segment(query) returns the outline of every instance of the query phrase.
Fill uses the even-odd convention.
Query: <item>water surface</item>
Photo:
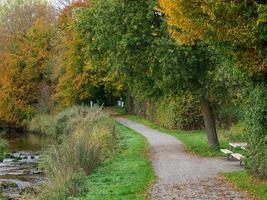
[[[10,199],[19,199],[19,197],[30,189],[37,185],[44,183],[46,179],[43,172],[38,168],[38,163],[42,157],[42,153],[47,146],[48,142],[48,139],[32,133],[26,133],[16,132],[12,132],[6,133],[1,136],[8,141],[8,150],[10,153],[6,155],[5,159],[0,163],[0,182],[2,187],[2,191],[3,195]]]

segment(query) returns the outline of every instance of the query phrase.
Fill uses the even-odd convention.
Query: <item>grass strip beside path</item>
[[[124,115],[129,119],[143,124],[151,128],[159,130],[159,131],[167,133],[177,138],[184,143],[185,147],[192,152],[198,155],[203,156],[219,156],[224,155],[217,149],[210,149],[207,144],[207,136],[205,131],[181,131],[169,130],[165,128],[159,126],[154,123],[144,119],[141,117],[133,115]],[[245,171],[240,171],[238,172],[224,173],[225,178],[234,184],[242,190],[249,192],[253,196],[260,200],[267,200],[267,182],[259,180],[256,178],[250,175]],[[221,148],[227,147],[228,143],[225,141],[221,142]]]
[[[225,156],[221,153],[219,148],[210,148],[208,145],[207,139],[207,135],[206,131],[202,130],[190,131],[184,131],[170,130],[162,127],[156,124],[141,117],[134,115],[124,115],[129,119],[138,122],[145,125],[149,127],[160,131],[171,135],[175,137],[181,141],[185,146],[188,150],[200,156],[208,157],[221,156]],[[220,147],[223,148],[227,148],[229,144],[225,141],[220,140]]]
[[[267,200],[267,181],[263,181],[249,175],[246,171],[240,171],[238,172],[224,173],[225,178],[236,185],[242,190],[246,191],[260,200]]]
[[[148,144],[143,136],[124,126],[117,123],[116,127],[119,131],[121,135],[120,144],[121,151],[118,154],[112,161],[101,166],[90,176],[86,182],[86,186],[89,191],[86,196],[79,199],[94,200],[101,200],[105,199],[112,200],[143,200],[147,199],[145,192],[146,192],[150,185],[155,179],[151,161],[147,158],[148,148]]]

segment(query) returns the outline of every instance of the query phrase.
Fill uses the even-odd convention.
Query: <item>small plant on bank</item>
[[[0,161],[2,161],[3,160],[5,156],[8,143],[5,139],[0,138]]]
[[[41,165],[49,179],[48,183],[44,187],[40,195],[37,199],[65,199],[72,196],[76,196],[81,194],[83,190],[82,188],[84,177],[92,173],[95,168],[100,164],[112,158],[116,150],[118,136],[115,127],[115,122],[109,117],[107,113],[103,112],[101,108],[95,108],[91,109],[86,107],[79,106],[75,106],[59,113],[53,117],[51,116],[54,128],[49,129],[56,131],[51,135],[55,135],[53,143],[45,155]],[[42,130],[41,128],[35,127],[36,129]]]
[[[28,123],[28,127],[29,131],[34,132],[40,134],[44,134],[48,136],[53,137],[55,133],[55,126],[54,119],[51,115],[47,114],[39,114],[32,118],[32,120]]]

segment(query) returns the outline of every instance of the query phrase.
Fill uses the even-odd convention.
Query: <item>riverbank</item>
[[[132,200],[148,200],[148,192],[149,186],[154,182],[155,178],[151,162],[148,158],[149,145],[144,137],[130,129],[120,124],[116,123],[116,129],[118,132],[120,138],[118,144],[117,154],[110,160],[100,165],[91,175],[87,176],[81,177],[80,182],[76,182],[79,186],[81,192],[79,194],[75,194],[75,199],[92,200],[114,199],[115,200],[123,199]],[[62,197],[59,196],[51,196],[50,200]],[[34,197],[33,199],[38,199],[38,197]],[[62,188],[63,191],[68,189]],[[68,197],[71,197],[70,193]],[[26,197],[33,198],[28,196]]]

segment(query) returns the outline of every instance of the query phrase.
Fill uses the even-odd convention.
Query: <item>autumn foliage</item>
[[[98,103],[104,103],[109,104],[111,100],[107,99],[120,94],[124,87],[121,81],[115,78],[110,73],[110,68],[98,62],[94,62],[90,57],[86,51],[88,45],[85,40],[78,26],[78,13],[85,9],[90,7],[90,3],[86,1],[76,1],[61,12],[56,26],[57,33],[54,39],[54,48],[55,52],[54,57],[56,63],[57,63],[54,69],[54,75],[57,80],[53,97],[58,108],[62,108],[77,104],[89,104],[89,101],[101,101]]]
[[[0,75],[0,120],[3,124],[19,127],[24,126],[26,120],[30,119],[35,113],[42,112],[53,112],[56,110],[76,104],[89,104],[90,100],[100,100],[104,97],[108,99],[109,91],[116,94],[117,87],[121,92],[124,86],[118,81],[111,77],[107,67],[99,67],[88,59],[85,53],[86,44],[77,26],[77,12],[84,8],[88,8],[89,4],[88,1],[75,1],[65,8],[56,16],[56,12],[51,5],[42,0],[20,1],[13,0],[6,3],[1,6],[0,23]],[[119,91],[116,95],[120,95]]]
[[[188,44],[192,45],[201,41],[216,47],[225,52],[227,56],[230,56],[237,60],[237,63],[239,67],[244,69],[254,75],[265,76],[267,73],[267,58],[266,53],[267,49],[266,28],[267,19],[266,15],[267,9],[267,5],[259,1],[233,1],[231,0],[223,1],[182,0],[178,1],[159,0],[159,10],[166,14],[168,21],[169,31],[176,40],[183,44]]]
[[[25,12],[17,13],[12,12],[8,14],[13,17],[15,21],[3,21],[6,19],[2,19],[1,27],[5,26],[1,32],[2,43],[0,49],[0,98],[1,98],[0,105],[0,119],[6,123],[18,126],[22,125],[23,121],[24,120],[32,116],[36,111],[35,107],[38,103],[38,98],[40,95],[42,83],[46,81],[48,63],[49,65],[50,41],[51,32],[49,28],[50,24],[49,20],[52,14],[49,16],[47,13],[48,8],[44,5],[35,8],[40,12],[44,11],[44,15],[33,19]],[[21,22],[21,27],[17,26],[8,29],[8,23],[12,23],[22,17],[26,20]],[[26,5],[25,3],[24,8],[32,8],[31,5]],[[15,8],[20,5],[21,4],[15,5]],[[28,21],[30,17],[32,21]],[[29,27],[26,30],[25,27]]]
[[[258,1],[252,0],[242,1],[224,0],[214,1],[210,0],[206,1],[196,0],[181,0],[177,1],[159,0],[159,10],[166,15],[169,32],[178,43],[193,46],[199,43],[203,44],[216,51],[218,60],[225,60],[234,64],[227,67],[230,68],[236,67],[242,70],[249,79],[246,84],[250,87],[243,87],[247,94],[244,102],[246,130],[245,130],[248,140],[248,149],[246,153],[246,168],[252,173],[263,178],[267,178],[266,165],[266,159],[267,155],[266,148],[266,110],[267,62],[267,8],[266,1]],[[223,62],[219,64],[223,65]]]
[[[191,119],[186,120],[191,127],[204,122],[207,132],[209,146],[219,146],[216,126],[222,126],[222,117],[229,127],[239,121],[246,124],[249,144],[246,167],[253,173],[266,178],[265,165],[253,155],[266,156],[266,128],[267,48],[267,8],[266,1],[258,0],[247,0],[243,1],[231,0],[165,0],[145,1],[107,0],[57,0],[50,4],[45,0],[5,0],[0,6],[0,126],[25,127],[25,122],[38,113],[53,113],[74,105],[89,105],[91,101],[106,106],[114,105],[119,98],[123,96],[129,110],[146,110],[150,105],[153,118],[170,127],[183,127],[180,118],[187,115]],[[188,108],[184,113],[181,105]],[[201,106],[202,116],[198,113]],[[191,99],[195,101],[185,101]]]

